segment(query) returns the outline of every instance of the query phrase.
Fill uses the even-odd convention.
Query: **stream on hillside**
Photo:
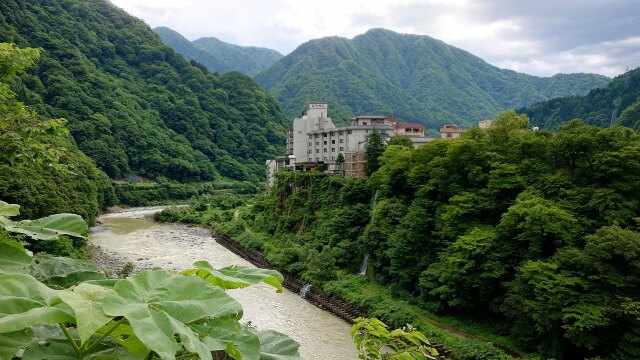
[[[231,265],[254,266],[217,243],[206,229],[176,224],[161,224],[146,220],[145,216],[157,211],[157,207],[147,209],[133,209],[111,214],[100,216],[101,225],[92,228],[89,241],[103,253],[122,262],[131,262],[139,269],[158,267],[170,270],[179,270],[190,268],[193,262],[199,260],[207,260],[215,269]],[[272,329],[286,334],[300,343],[300,355],[307,360],[348,360],[357,359],[358,355],[349,335],[350,324],[314,306],[295,294],[285,289],[283,293],[277,294],[272,286],[260,284],[243,289],[229,290],[229,294],[242,304],[244,310],[243,323],[249,322],[259,330]]]

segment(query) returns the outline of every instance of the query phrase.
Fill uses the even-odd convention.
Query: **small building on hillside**
[[[457,125],[453,124],[447,124],[440,128],[440,134],[442,139],[454,139],[461,138],[463,134],[467,132],[470,129],[466,128],[458,127]]]

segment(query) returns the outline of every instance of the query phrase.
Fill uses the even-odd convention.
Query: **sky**
[[[558,73],[591,72],[612,77],[640,66],[640,0],[383,0],[110,0],[115,4],[153,27],[164,26],[171,28],[191,40],[203,37],[214,37],[232,44],[272,48],[286,55],[306,41],[327,36],[337,36],[352,38],[372,28],[384,28],[402,33],[428,35],[469,52],[496,66],[539,76],[549,76]]]

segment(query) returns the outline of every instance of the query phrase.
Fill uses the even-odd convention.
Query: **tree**
[[[413,149],[414,147],[412,140],[409,137],[396,135],[397,136],[392,136],[388,142],[387,145],[398,145]]]
[[[366,176],[371,176],[380,166],[379,157],[384,153],[385,145],[378,131],[374,129],[372,133],[368,136],[366,148],[365,153],[365,172]]]
[[[39,57],[40,53],[38,49],[27,48],[21,49],[12,44],[6,43],[0,43],[0,149],[0,162],[12,166],[28,163],[43,163],[47,165],[54,165],[59,167],[58,161],[63,152],[64,148],[55,144],[56,139],[67,135],[68,131],[64,127],[65,119],[41,120],[38,114],[16,100],[16,94],[11,91],[7,82],[14,75],[22,71],[33,64]]]

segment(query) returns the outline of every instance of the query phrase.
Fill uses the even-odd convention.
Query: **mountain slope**
[[[497,68],[466,52],[427,36],[399,34],[385,29],[373,29],[351,40],[333,37],[309,41],[255,77],[260,84],[278,98],[286,114],[293,116],[303,110],[307,101],[311,99],[325,99],[331,103],[333,117],[343,118],[362,113],[393,113],[404,120],[420,122],[428,126],[435,127],[447,122],[469,124],[485,118],[491,118],[501,109],[519,107],[560,94],[582,94],[595,87],[604,86],[608,80],[605,76],[590,74],[562,74],[549,78],[542,78]]]
[[[527,108],[520,109],[519,112],[528,115],[533,125],[545,128],[554,128],[577,117],[589,124],[604,127],[609,127],[612,123],[629,127],[640,131],[640,67],[612,79],[605,88],[595,89],[584,96],[573,96],[554,99],[534,104]]]
[[[75,0],[47,1],[5,0],[0,3],[0,42],[12,42],[22,47],[39,47],[44,50],[39,61],[12,86],[19,98],[43,116],[68,118],[68,127],[81,150],[94,159],[99,167],[113,177],[121,177],[131,173],[154,177],[163,176],[180,180],[216,179],[221,175],[235,179],[258,180],[263,174],[264,160],[282,152],[287,122],[275,100],[267,94],[250,78],[238,73],[220,75],[209,73],[191,65],[163,43],[147,25],[104,0]]]
[[[250,76],[252,76],[264,70],[284,56],[275,50],[258,47],[246,47],[230,44],[219,40],[213,37],[206,37],[191,42],[175,31],[169,28],[163,27],[158,27],[153,29],[162,39],[165,44],[170,46],[176,51],[188,59],[192,59],[204,65],[209,71],[222,73],[232,71],[239,71]]]
[[[222,41],[214,37],[206,37],[195,40],[193,44],[195,47],[204,51],[220,61],[230,69],[242,72],[248,75],[252,76],[264,70],[284,56],[275,50],[258,47],[247,47],[230,44]]]
[[[169,28],[165,27],[157,27],[152,30],[159,35],[164,43],[174,49],[178,53],[183,55],[187,60],[194,60],[203,65],[210,71],[222,73],[232,71],[227,66],[213,56],[202,50],[195,47],[192,42],[185,38],[180,34]]]

